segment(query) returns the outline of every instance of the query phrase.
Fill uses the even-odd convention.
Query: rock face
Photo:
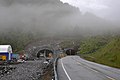
[[[50,52],[51,50],[53,54],[54,52],[54,50],[58,50],[60,48],[56,45],[59,45],[57,44],[61,42],[61,40],[52,40],[48,39],[47,41],[47,39],[45,40],[37,41],[32,43],[27,46],[26,45],[25,51],[31,59],[36,59],[37,57],[37,53],[38,55],[39,51],[46,49],[50,50]]]

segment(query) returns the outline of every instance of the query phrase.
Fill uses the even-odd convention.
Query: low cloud
[[[34,31],[41,32],[49,34],[55,34],[68,33],[73,31],[75,27],[79,27],[80,30],[84,30],[80,32],[84,32],[85,31],[90,33],[90,31],[93,32],[100,32],[108,29],[113,27],[115,25],[113,25],[105,20],[98,17],[90,13],[85,13],[87,14],[82,15],[78,8],[73,7],[67,4],[64,4],[58,0],[1,0],[0,3],[0,30],[8,28],[22,28],[26,31]]]

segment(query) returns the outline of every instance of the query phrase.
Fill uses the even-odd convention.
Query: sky
[[[120,20],[120,14],[119,16],[120,12],[120,8],[119,10],[120,6],[120,0],[59,0],[62,1],[64,3],[68,3],[73,6],[78,7],[82,13],[89,12],[93,13],[98,16],[106,19],[119,22]]]

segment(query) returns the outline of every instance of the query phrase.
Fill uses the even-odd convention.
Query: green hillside
[[[83,53],[85,48],[87,51],[88,49],[88,53],[90,50],[98,49],[95,51],[92,52],[94,53],[86,54],[82,55],[84,58],[95,62],[103,64],[114,67],[120,68],[120,37],[115,37],[109,40],[105,40],[109,42],[105,42],[107,43],[105,44],[101,46],[102,45],[96,45],[99,43],[100,39],[95,39],[94,37],[95,40],[94,41],[90,41],[89,44],[88,43],[90,49],[87,48],[89,47],[84,46],[84,48],[83,50],[81,45],[81,49],[80,53]],[[103,41],[102,39],[101,41]]]
[[[108,39],[105,38],[107,37],[97,36],[95,37],[90,37],[82,41],[82,42],[79,49],[81,54],[87,54],[92,53],[96,51],[102,47],[107,44],[108,40]]]

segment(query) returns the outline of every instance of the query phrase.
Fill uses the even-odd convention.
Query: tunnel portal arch
[[[76,55],[76,51],[75,50],[71,48],[72,49],[68,49],[64,52],[68,55]]]
[[[49,54],[51,53],[53,56],[53,51],[48,49],[41,49],[43,50],[39,50],[39,52],[37,54],[37,58],[44,57],[46,57],[44,58],[51,56]]]

